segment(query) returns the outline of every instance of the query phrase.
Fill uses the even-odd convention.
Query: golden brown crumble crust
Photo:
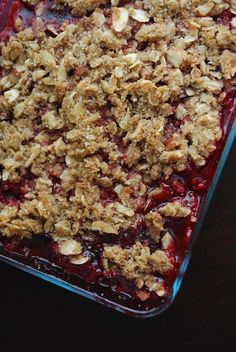
[[[97,9],[88,17],[83,17],[73,24],[62,25],[61,31],[48,35],[52,30],[38,17],[30,28],[23,30],[1,47],[0,65],[3,69],[3,76],[0,81],[0,164],[2,168],[1,182],[18,182],[29,173],[34,176],[34,182],[28,187],[21,206],[7,206],[0,202],[0,231],[3,236],[30,237],[34,234],[46,233],[58,241],[61,254],[70,256],[70,261],[75,264],[83,264],[88,260],[80,243],[75,241],[73,237],[96,236],[107,234],[118,235],[138,223],[137,210],[142,199],[148,197],[148,184],[162,177],[168,178],[174,171],[184,171],[188,159],[198,166],[203,166],[208,156],[214,151],[221,136],[218,101],[223,98],[223,80],[232,78],[236,70],[236,30],[233,21],[231,27],[216,23],[212,18],[226,9],[236,10],[235,1],[145,0],[119,7],[119,1],[114,1],[111,9]],[[171,261],[165,251],[172,236],[163,229],[164,217],[185,217],[190,215],[190,209],[179,202],[169,203],[146,215],[147,234],[163,248],[151,254],[149,248],[137,241],[131,248],[122,249],[119,245],[104,246],[103,261],[105,270],[115,270],[136,283],[138,288],[145,287],[161,296],[165,294],[162,284],[151,274],[157,271],[163,274],[172,268]],[[95,0],[86,1],[74,0],[57,0],[71,8],[74,15],[86,13],[109,1]],[[168,118],[174,114],[181,125],[174,131],[168,133]],[[117,198],[107,203],[102,202],[102,195],[112,191]],[[24,0],[32,5],[36,2]]]

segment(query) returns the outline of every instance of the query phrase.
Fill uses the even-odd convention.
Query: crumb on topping
[[[191,213],[191,209],[187,208],[189,207],[183,206],[181,203],[177,202],[169,203],[171,202],[167,203],[163,206],[160,207],[158,211],[162,216],[169,217],[186,217]]]
[[[153,240],[158,243],[159,243],[161,231],[163,230],[163,220],[161,215],[157,212],[151,211],[146,216],[146,221],[147,229],[148,233]]]

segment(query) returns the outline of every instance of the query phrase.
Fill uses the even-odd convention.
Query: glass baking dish
[[[43,242],[36,241],[35,246],[30,252],[22,248],[18,249],[11,247],[11,243],[7,240],[0,238],[0,260],[4,262],[59,286],[121,312],[132,316],[141,317],[150,317],[159,314],[169,307],[175,298],[181,284],[184,274],[187,269],[193,247],[201,227],[204,217],[206,213],[230,150],[232,144],[236,135],[235,106],[235,100],[226,114],[223,110],[223,137],[216,150],[207,162],[208,181],[209,179],[208,187],[201,195],[200,201],[197,212],[197,221],[189,233],[189,237],[182,251],[180,263],[174,277],[171,282],[168,296],[149,306],[134,303],[128,296],[121,292],[116,292],[107,286],[101,285],[97,283],[86,283],[77,273],[68,271],[57,263],[53,263],[48,260],[46,256],[40,254],[44,252],[38,248],[43,246]],[[18,1],[6,0],[0,4],[0,38],[5,39],[11,32],[12,25],[15,15],[21,8]],[[232,89],[231,100],[235,98],[235,88]],[[30,18],[30,10],[26,10],[28,18]]]

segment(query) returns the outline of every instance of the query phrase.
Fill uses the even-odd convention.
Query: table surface
[[[0,314],[1,318],[0,339],[0,348],[2,352],[13,351],[36,351],[36,350],[57,352],[66,351],[92,352],[96,350],[121,351],[122,348],[148,352],[184,351],[190,348],[191,352],[235,350],[236,345],[234,341],[236,323],[235,282],[236,205],[235,201],[236,197],[236,142],[232,149],[203,226],[186,275],[179,293],[172,307],[160,316],[147,319],[130,318],[45,282],[4,264],[0,264],[1,285],[0,290]]]

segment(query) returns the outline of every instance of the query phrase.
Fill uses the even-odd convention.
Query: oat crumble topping
[[[137,239],[131,247],[123,248],[119,245],[104,244],[102,258],[104,271],[114,271],[135,282],[138,289],[145,288],[161,296],[165,295],[165,289],[161,281],[155,277],[156,272],[163,275],[173,269],[172,259],[168,254],[168,246],[174,238],[164,227],[166,217],[183,218],[191,215],[191,209],[180,201],[169,202],[142,215],[139,208],[150,198],[150,193],[163,191],[158,187],[150,189],[150,185],[161,179],[170,177],[173,172],[185,170],[189,161],[199,167],[203,166],[221,138],[219,101],[224,98],[223,82],[233,77],[236,71],[236,28],[234,16],[230,25],[219,24],[215,18],[227,9],[236,14],[236,1],[206,0],[147,0],[130,2],[113,0],[111,8],[106,6],[111,1],[103,0],[56,0],[55,2],[68,6],[74,15],[88,15],[77,19],[74,23],[63,23],[60,29],[50,27],[38,16],[31,27],[24,29],[1,45],[0,65],[2,69],[0,84],[0,152],[1,182],[7,189],[18,188],[22,198],[18,204],[5,204],[0,199],[0,233],[4,236],[30,237],[44,233],[53,238],[58,244],[59,253],[67,256],[72,264],[79,265],[86,263],[90,258],[84,251],[82,239],[89,235],[93,239],[100,236],[119,236],[138,224],[141,217],[145,224],[147,234],[160,248],[152,252],[149,247]],[[28,4],[35,5],[38,1],[24,0]],[[175,125],[169,121],[174,118]]]

